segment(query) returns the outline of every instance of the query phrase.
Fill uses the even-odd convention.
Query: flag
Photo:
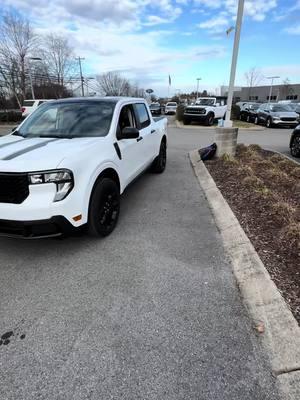
[[[232,25],[230,28],[226,30],[226,34],[228,35],[235,29]]]
[[[171,86],[171,78],[169,74],[169,86]]]

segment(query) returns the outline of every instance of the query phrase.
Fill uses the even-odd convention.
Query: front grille
[[[292,117],[282,117],[281,119],[282,121],[291,122],[293,121],[296,122],[296,119]]]
[[[7,203],[20,204],[28,197],[29,193],[28,177],[27,174],[17,173],[0,173],[0,203]]]
[[[205,114],[205,109],[191,109],[187,108],[185,111],[186,113],[193,114]]]

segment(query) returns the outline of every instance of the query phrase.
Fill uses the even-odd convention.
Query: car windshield
[[[299,111],[300,109],[300,105],[296,103],[292,103],[288,105],[291,110],[294,111]]]
[[[66,138],[89,137],[102,137],[108,134],[116,102],[101,100],[98,101],[89,101],[46,103],[43,104],[30,116],[24,122],[18,130],[18,135],[25,137],[49,137]]]
[[[195,104],[198,105],[214,105],[215,103],[215,99],[198,99]]]
[[[292,111],[292,110],[289,105],[277,104],[276,105],[272,105],[270,106],[270,110],[273,112],[287,112]]]
[[[250,109],[253,110],[257,110],[260,106],[260,104],[250,104],[247,106],[246,104],[245,107]]]

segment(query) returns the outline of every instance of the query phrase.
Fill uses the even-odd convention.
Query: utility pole
[[[77,57],[76,60],[78,60],[79,64],[80,73],[81,85],[82,97],[84,97],[84,79],[82,75],[82,70],[81,61],[84,60],[85,60],[85,58]]]
[[[270,103],[272,94],[273,83],[274,79],[277,79],[281,77],[278,76],[270,76],[272,77],[267,77],[267,79],[271,79],[271,82],[269,96],[268,103]]]
[[[236,71],[237,62],[239,47],[240,35],[243,15],[244,7],[244,0],[239,0],[238,5],[237,17],[235,29],[235,34],[233,50],[232,57],[231,69],[229,87],[228,91],[227,106],[226,117],[224,123],[224,127],[232,128],[232,121],[230,120],[234,88],[234,86]]]

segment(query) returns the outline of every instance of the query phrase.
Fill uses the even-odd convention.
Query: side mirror
[[[139,136],[139,131],[137,128],[131,127],[126,127],[119,133],[117,138],[120,140],[121,139],[137,139]]]
[[[12,128],[11,131],[12,132],[14,132],[17,128],[17,126],[16,126]]]

